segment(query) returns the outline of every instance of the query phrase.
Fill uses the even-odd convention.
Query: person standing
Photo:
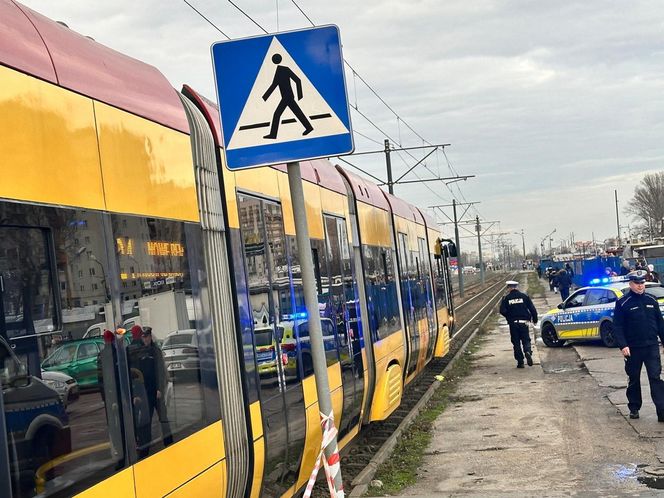
[[[651,397],[655,405],[659,423],[664,421],[664,381],[660,378],[661,372],[661,361],[658,343],[658,337],[664,345],[664,323],[657,299],[645,293],[645,272],[633,272],[628,275],[630,291],[617,301],[614,309],[613,332],[616,343],[623,355],[625,362],[625,371],[628,376],[628,386],[626,392],[628,401],[629,415],[630,419],[638,419],[642,401],[640,378],[642,366],[645,365],[649,381]]]
[[[517,368],[524,368],[524,356],[529,366],[533,366],[531,343],[529,332],[529,322],[538,323],[537,311],[528,295],[519,291],[517,281],[506,281],[508,292],[503,298],[500,307],[500,314],[506,318],[509,326],[511,340],[514,352],[514,357],[517,362]]]
[[[647,270],[646,281],[654,282],[659,283],[659,274],[655,271],[654,266],[653,264],[648,264],[647,266]]]
[[[135,399],[135,406],[139,402],[145,403],[144,407],[147,408],[147,414],[143,415],[142,421],[137,430],[138,455],[141,459],[148,456],[152,437],[152,418],[155,411],[161,424],[161,428],[164,446],[171,444],[173,439],[167,417],[165,401],[165,397],[168,380],[168,376],[162,351],[153,341],[151,327],[143,327],[141,334],[141,344],[132,343],[128,349],[130,367],[141,375],[137,376],[144,389],[144,398],[138,396],[138,402]]]
[[[565,269],[561,269],[556,277],[557,286],[560,292],[561,298],[564,302],[569,296],[570,290],[572,283],[572,279],[569,273]]]

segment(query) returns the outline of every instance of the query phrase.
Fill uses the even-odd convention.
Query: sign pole
[[[327,417],[332,413],[332,404],[331,400],[326,359],[319,310],[315,276],[306,213],[300,166],[300,162],[289,162],[287,166],[297,243],[299,251],[302,283],[308,318],[311,352],[314,370],[320,412]],[[324,448],[325,456],[329,460],[335,452],[337,445],[337,439],[335,434],[330,444]],[[340,467],[334,478],[335,490],[343,490]]]

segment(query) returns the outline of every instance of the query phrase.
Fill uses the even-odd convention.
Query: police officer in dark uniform
[[[533,365],[531,345],[531,341],[529,333],[529,322],[536,323],[538,319],[536,310],[530,298],[527,294],[521,292],[517,289],[518,281],[507,281],[508,292],[503,298],[500,307],[500,314],[506,318],[509,325],[511,340],[514,351],[514,356],[517,362],[517,368],[524,368],[524,356],[529,366]]]
[[[664,381],[660,378],[661,370],[661,362],[658,344],[658,336],[664,345],[664,322],[657,300],[651,296],[645,293],[645,271],[636,271],[628,274],[630,291],[616,302],[613,320],[615,340],[625,359],[625,370],[628,376],[628,385],[626,393],[628,400],[629,416],[633,419],[638,419],[642,401],[640,381],[641,368],[645,364],[650,386],[651,396],[656,408],[659,422],[664,422]]]

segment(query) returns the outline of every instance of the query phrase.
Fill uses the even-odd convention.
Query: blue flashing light
[[[609,277],[604,277],[602,278],[594,278],[590,280],[589,285],[593,285],[606,284],[611,282],[613,280]]]
[[[591,279],[590,282],[591,285],[596,285],[600,283],[600,279],[598,278],[593,278],[595,279]]]
[[[308,318],[308,315],[306,311],[302,312],[299,312],[291,314],[283,315],[284,320],[303,320]]]

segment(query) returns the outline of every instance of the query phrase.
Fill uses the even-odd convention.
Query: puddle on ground
[[[611,471],[614,478],[619,481],[622,482],[630,480],[634,480],[652,489],[664,489],[664,475],[649,475],[647,469],[651,468],[645,464],[627,464],[621,465],[612,466]],[[653,474],[659,474],[659,472],[653,472]],[[664,474],[664,469],[662,469],[662,474]]]
[[[615,478],[620,481],[624,481],[628,479],[633,479],[636,475],[638,469],[636,464],[629,464],[625,465],[618,465],[613,467],[612,473]]]

